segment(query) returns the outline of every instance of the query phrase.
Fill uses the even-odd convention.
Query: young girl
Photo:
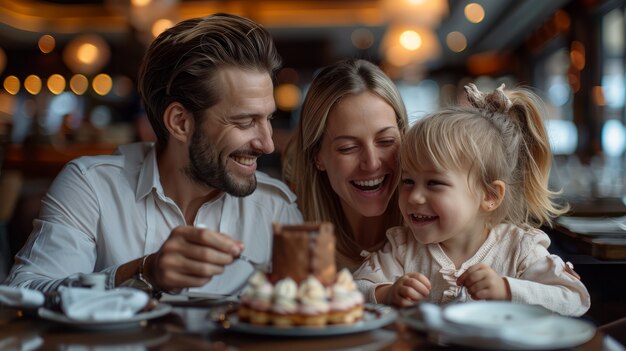
[[[541,100],[530,91],[521,89],[504,92],[504,86],[489,94],[479,93],[474,84],[465,87],[472,108],[446,108],[415,123],[407,133],[400,151],[402,174],[398,203],[407,226],[390,228],[386,233],[389,241],[382,250],[370,255],[354,275],[367,300],[407,307],[421,300],[443,304],[455,301],[486,300],[507,300],[519,303],[537,304],[564,315],[581,316],[591,307],[589,294],[570,264],[548,252],[550,238],[537,227],[543,224],[550,224],[551,218],[567,211],[552,202],[553,193],[547,187],[551,158],[550,146],[540,113]]]

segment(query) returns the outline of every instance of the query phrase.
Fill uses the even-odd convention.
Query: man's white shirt
[[[117,268],[128,261],[157,251],[175,227],[185,225],[185,218],[177,205],[165,195],[159,179],[155,148],[152,143],[135,143],[121,146],[114,155],[81,157],[68,163],[55,180],[43,200],[40,215],[33,223],[34,229],[26,244],[16,256],[16,261],[5,283],[45,291],[56,289],[67,277],[82,273],[102,272],[107,274],[107,288],[113,288]],[[199,207],[194,223],[225,234],[243,242],[245,246],[244,255],[256,262],[268,265],[271,261],[272,223],[301,223],[302,216],[295,203],[296,197],[285,184],[261,172],[257,172],[257,188],[250,196],[238,197],[223,193]],[[199,290],[214,294],[230,294],[242,287],[251,272],[248,262],[238,261]]]

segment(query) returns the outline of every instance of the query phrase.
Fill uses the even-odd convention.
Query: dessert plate
[[[42,307],[38,309],[38,313],[41,318],[59,323],[79,329],[90,330],[109,330],[130,328],[140,326],[140,322],[160,317],[166,315],[173,309],[171,305],[160,303],[152,310],[144,312],[138,313],[130,318],[126,319],[118,320],[77,320],[69,318],[62,312],[52,310]]]
[[[432,309],[425,310],[423,306],[408,310],[403,315],[403,319],[407,325],[414,329],[428,332],[432,340],[445,344],[476,347],[484,349],[523,350],[549,350],[573,347],[584,343],[592,339],[596,332],[595,326],[588,322],[581,319],[561,316],[539,306],[516,304],[508,302],[490,301],[473,302],[449,305],[440,309],[440,320],[438,325],[431,325],[432,321],[424,320],[425,312]]]
[[[226,321],[219,322],[224,329],[248,334],[271,336],[303,337],[343,335],[364,332],[378,329],[394,322],[398,316],[397,312],[392,308],[388,306],[372,304],[366,304],[364,307],[364,316],[362,320],[350,325],[331,325],[323,327],[287,327],[259,326],[239,321],[235,312],[228,314]]]

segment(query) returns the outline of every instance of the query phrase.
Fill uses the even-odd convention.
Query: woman
[[[385,232],[388,227],[402,224],[402,218],[397,206],[397,183],[400,176],[397,157],[401,139],[408,124],[406,110],[399,93],[390,78],[377,66],[365,60],[344,60],[323,68],[314,79],[305,98],[298,126],[286,150],[283,173],[286,180],[298,196],[298,203],[306,221],[328,221],[334,224],[337,241],[337,268],[347,267],[352,272],[363,262],[362,251],[376,251],[385,243]]]

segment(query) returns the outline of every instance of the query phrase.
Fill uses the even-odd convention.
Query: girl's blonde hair
[[[342,98],[368,91],[380,97],[394,109],[397,124],[401,134],[405,132],[408,123],[406,109],[397,88],[388,76],[377,66],[369,61],[349,59],[337,62],[322,69],[313,80],[303,103],[299,122],[294,134],[286,147],[283,160],[283,176],[298,197],[298,203],[305,221],[331,221],[335,226],[338,252],[354,260],[359,260],[361,248],[354,246],[353,236],[340,204],[340,199],[331,186],[326,173],[315,168],[315,158],[320,148],[329,112]],[[402,217],[397,206],[397,190],[393,196],[384,215],[393,223],[402,225]]]
[[[523,227],[536,227],[546,224],[551,225],[552,218],[566,212],[569,207],[557,205],[552,199],[559,193],[548,190],[548,181],[552,157],[548,136],[542,120],[543,103],[539,97],[529,90],[522,88],[504,91],[502,87],[490,94],[479,93],[474,85],[466,87],[469,100],[475,107],[448,107],[417,121],[406,134],[400,153],[402,169],[419,169],[431,163],[438,171],[470,168],[468,181],[473,190],[481,191],[494,196],[497,190],[492,187],[491,183],[499,179],[506,184],[505,196],[501,204],[491,217],[491,223],[507,222]]]

